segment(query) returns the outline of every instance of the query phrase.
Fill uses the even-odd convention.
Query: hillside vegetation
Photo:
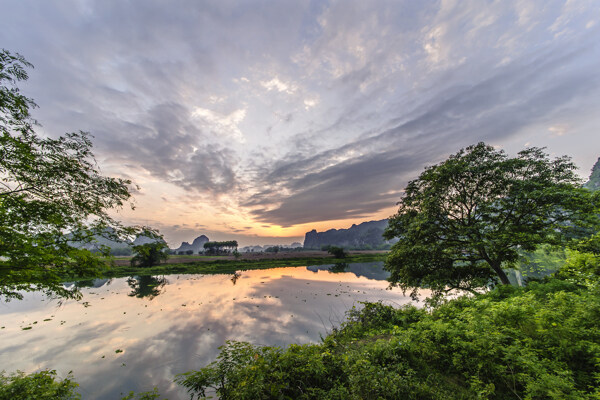
[[[364,222],[357,225],[353,224],[349,229],[331,229],[324,232],[317,232],[315,229],[305,234],[304,245],[304,249],[321,249],[327,246],[337,246],[349,249],[389,249],[391,243],[395,242],[384,239],[383,234],[388,224],[388,219]]]
[[[589,189],[595,191],[600,189],[600,157],[594,165],[589,179],[585,186]]]

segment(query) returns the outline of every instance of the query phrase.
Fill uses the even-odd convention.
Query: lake
[[[363,301],[378,301],[399,306],[412,301],[398,289],[387,290],[387,273],[380,262],[336,266],[328,265],[243,271],[233,275],[170,275],[162,277],[141,277],[101,280],[79,283],[84,297],[80,300],[51,300],[38,293],[26,293],[23,300],[0,303],[0,368],[10,372],[19,369],[28,373],[47,368],[57,370],[59,376],[64,377],[72,370],[83,399],[115,399],[131,390],[143,391],[158,387],[162,395],[171,399],[189,399],[184,389],[172,382],[176,374],[205,366],[217,357],[219,347],[229,340],[247,341],[256,344],[283,346],[293,343],[316,342],[344,320],[345,311]]]

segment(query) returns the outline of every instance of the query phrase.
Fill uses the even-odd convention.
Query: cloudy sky
[[[402,188],[424,168],[468,145],[484,140],[513,154],[527,146],[546,146],[549,153],[571,155],[585,177],[600,154],[600,4],[597,0],[437,1],[231,1],[3,0],[0,15],[0,47],[22,54],[36,66],[21,89],[40,105],[34,114],[42,125],[38,132],[51,136],[82,129],[93,133],[95,153],[103,173],[132,179],[141,189],[135,193],[136,211],[120,211],[123,221],[158,227],[172,246],[205,233],[214,240],[237,239],[243,244],[286,243],[302,239],[305,231],[345,227],[362,221],[385,218],[394,213]]]

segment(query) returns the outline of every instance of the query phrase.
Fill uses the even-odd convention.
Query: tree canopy
[[[0,55],[0,296],[20,298],[19,290],[40,289],[50,293],[66,296],[75,295],[59,284],[65,276],[97,273],[106,263],[99,256],[108,255],[108,247],[97,255],[72,244],[91,242],[95,237],[108,235],[113,240],[131,239],[141,228],[125,227],[108,214],[108,210],[123,207],[130,198],[129,180],[106,177],[101,174],[92,153],[91,136],[85,132],[68,133],[56,139],[39,136],[34,129],[37,123],[29,113],[36,105],[33,100],[20,93],[17,83],[28,78],[26,68],[33,67],[21,56],[2,49]]]
[[[156,265],[165,260],[167,260],[168,256],[167,252],[168,248],[167,244],[163,241],[156,241],[156,242],[133,246],[134,256],[131,258],[130,263],[132,267],[149,267]]]
[[[598,197],[582,187],[574,165],[567,156],[551,159],[541,148],[527,148],[511,159],[504,152],[482,143],[461,150],[440,164],[429,167],[417,178],[407,185],[397,213],[390,218],[388,227],[384,235],[387,239],[400,238],[392,248],[385,267],[391,272],[390,281],[415,294],[418,287],[431,288],[435,297],[454,289],[472,291],[500,281],[503,285],[510,283],[504,269],[516,265],[520,251],[532,251],[542,244],[558,244],[591,233],[598,223]]]

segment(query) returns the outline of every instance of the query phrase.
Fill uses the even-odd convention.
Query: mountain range
[[[585,185],[585,187],[589,188],[591,190],[599,190],[600,188],[600,159],[599,157],[597,161],[593,166],[591,174],[588,181]]]
[[[204,251],[204,244],[210,241],[206,235],[202,235],[194,239],[195,240],[191,244],[188,242],[182,242],[178,248],[173,250],[176,254],[183,253],[190,251],[194,254],[198,254],[199,252]]]
[[[364,222],[358,225],[354,224],[349,229],[333,229],[323,232],[317,232],[315,229],[305,234],[304,249],[320,249],[326,246],[336,246],[355,249],[370,249],[385,248],[389,246],[392,242],[385,240],[382,235],[388,224],[388,219]]]

